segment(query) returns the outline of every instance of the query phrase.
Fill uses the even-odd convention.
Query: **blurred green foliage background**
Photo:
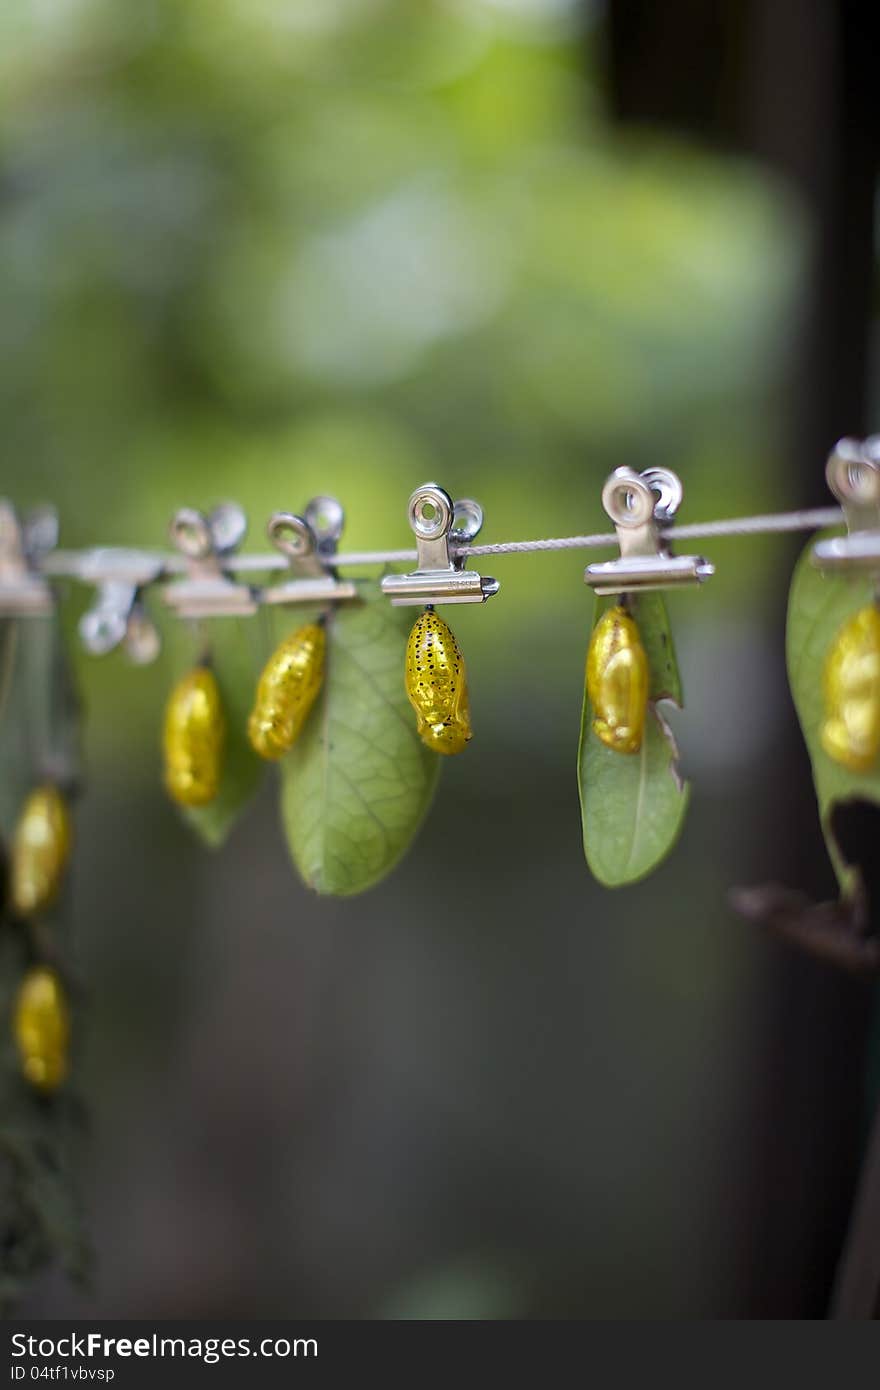
[[[78,655],[90,769],[72,898],[91,1001],[82,1072],[96,1120],[85,1175],[100,1257],[93,1290],[75,1294],[49,1279],[32,1304],[47,1315],[527,1315],[698,1315],[731,1308],[743,1253],[738,1180],[764,950],[724,909],[727,885],[763,871],[762,763],[792,713],[783,685],[781,611],[792,550],[778,541],[726,540],[706,549],[719,571],[709,586],[671,601],[688,708],[675,722],[694,796],[682,844],[652,881],[614,896],[591,884],[581,853],[575,774],[584,657],[592,610],[579,554],[497,558],[501,597],[455,618],[469,667],[476,740],[444,773],[435,809],[404,867],[363,900],[312,901],[291,875],[270,789],[216,858],[198,848],[160,794],[157,742],[162,700],[177,671],[169,655],[147,670]],[[600,485],[613,466],[671,465],[683,476],[686,521],[796,505],[779,464],[811,226],[791,189],[758,165],[654,133],[615,130],[604,113],[601,12],[566,0],[9,0],[0,10],[0,372],[2,487],[21,506],[49,499],[60,507],[63,544],[163,544],[172,511],[234,496],[248,508],[256,548],[269,512],[330,491],[346,505],[348,547],[407,545],[406,497],[426,477],[484,503],[487,541],[604,529]],[[68,594],[70,630],[88,595]]]

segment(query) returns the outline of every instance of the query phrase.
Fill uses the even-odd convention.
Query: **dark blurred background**
[[[268,512],[332,491],[346,504],[350,547],[407,545],[406,496],[426,476],[484,502],[489,540],[601,529],[601,482],[615,465],[671,465],[685,480],[684,521],[824,503],[823,459],[835,437],[871,426],[877,116],[869,64],[878,38],[855,5],[787,0],[611,0],[8,0],[0,9],[0,329],[3,493],[60,506],[63,544],[162,544],[173,509],[235,496],[248,507],[256,546]],[[870,992],[738,920],[725,905],[730,885],[777,879],[825,896],[833,890],[784,669],[785,594],[798,539],[707,542],[719,574],[704,590],[670,600],[688,706],[675,722],[694,795],[681,845],[644,885],[610,894],[592,883],[583,860],[574,770],[591,607],[578,554],[498,559],[501,598],[455,619],[469,666],[476,739],[448,768],[422,836],[395,875],[360,900],[315,900],[292,874],[270,785],[216,856],[190,838],[159,789],[157,731],[173,668],[76,657],[87,711],[88,792],[81,806],[72,898],[80,963],[91,997],[81,1076],[93,1118],[82,1178],[98,1255],[91,1289],[46,1274],[22,1309],[30,1316],[822,1317],[843,1239],[864,1135]]]

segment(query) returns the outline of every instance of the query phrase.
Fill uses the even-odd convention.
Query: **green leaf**
[[[607,747],[592,731],[592,708],[585,689],[578,764],[584,847],[588,865],[597,879],[608,888],[630,884],[649,874],[671,850],[681,830],[690,791],[678,774],[676,743],[657,705],[666,699],[682,707],[681,683],[663,596],[651,592],[631,598],[630,604],[648,659],[650,672],[649,703],[642,746],[638,754],[625,755]],[[617,600],[611,598],[597,602],[596,620]]]
[[[413,612],[392,608],[374,580],[364,587],[364,602],[340,606],[328,620],[327,664],[323,691],[296,745],[282,763],[282,815],[291,855],[305,882],[318,893],[348,896],[364,891],[387,875],[404,853],[420,827],[434,792],[440,761],[417,737],[415,717],[404,692],[404,661],[407,636],[413,621]]]
[[[243,810],[256,793],[266,769],[266,764],[251,749],[246,733],[247,721],[252,707],[257,680],[269,652],[268,629],[264,613],[261,609],[256,615],[245,618],[211,619],[204,627],[205,643],[220,690],[227,724],[227,733],[221,784],[216,799],[207,806],[183,809],[184,818],[211,849],[221,847]]]
[[[813,542],[801,554],[793,576],[788,605],[786,641],[789,682],[811,761],[823,832],[843,896],[849,896],[855,887],[856,872],[843,861],[830,828],[830,815],[835,803],[856,797],[880,803],[880,766],[870,773],[853,773],[830,758],[821,747],[820,732],[824,716],[822,685],[823,668],[828,651],[844,622],[860,609],[874,602],[874,585],[869,577],[822,574],[810,561]],[[829,530],[826,535],[840,534],[839,530]]]

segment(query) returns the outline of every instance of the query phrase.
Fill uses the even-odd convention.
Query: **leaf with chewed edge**
[[[821,729],[824,719],[822,683],[824,663],[830,648],[843,624],[862,608],[874,602],[874,584],[869,576],[824,574],[811,563],[812,541],[802,554],[793,575],[787,614],[786,647],[789,682],[811,762],[823,833],[843,896],[849,896],[855,885],[855,871],[843,860],[831,829],[831,813],[836,804],[856,799],[880,803],[880,762],[868,773],[854,773],[830,758],[821,745]],[[822,534],[839,535],[837,529]]]

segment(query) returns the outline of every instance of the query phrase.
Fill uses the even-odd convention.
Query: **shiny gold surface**
[[[821,732],[822,747],[832,759],[854,772],[867,772],[875,765],[880,747],[880,614],[873,605],[857,612],[840,630],[827,655],[823,676],[823,690],[826,716]]]
[[[219,687],[213,674],[206,666],[199,666],[187,673],[173,689],[166,707],[163,738],[165,786],[172,799],[182,806],[193,807],[208,804],[216,797],[221,781],[226,728]]]
[[[57,974],[47,967],[40,966],[30,969],[19,988],[15,1004],[13,1030],[23,1076],[35,1088],[48,1092],[55,1091],[65,1079],[68,1067],[69,1017],[63,988]]]
[[[326,641],[324,626],[312,623],[302,627],[281,642],[265,666],[258,684],[254,707],[248,722],[248,737],[252,747],[261,757],[272,760],[280,758],[291,748],[301,732],[311,709],[320,692],[323,680]]]
[[[618,752],[630,754],[640,751],[643,737],[649,685],[648,663],[636,623],[620,605],[607,610],[595,627],[589,645],[586,666],[587,691],[593,712],[592,728],[601,741]]]
[[[443,754],[459,754],[472,736],[465,665],[462,655],[451,629],[435,611],[427,610],[416,620],[408,639],[405,669],[405,687],[407,696],[417,716],[417,728],[422,741],[435,752]]]
[[[34,790],[25,803],[14,832],[11,856],[11,906],[17,915],[26,917],[35,915],[51,905],[57,897],[72,847],[72,824],[69,810],[63,796],[56,787],[48,785]]]

